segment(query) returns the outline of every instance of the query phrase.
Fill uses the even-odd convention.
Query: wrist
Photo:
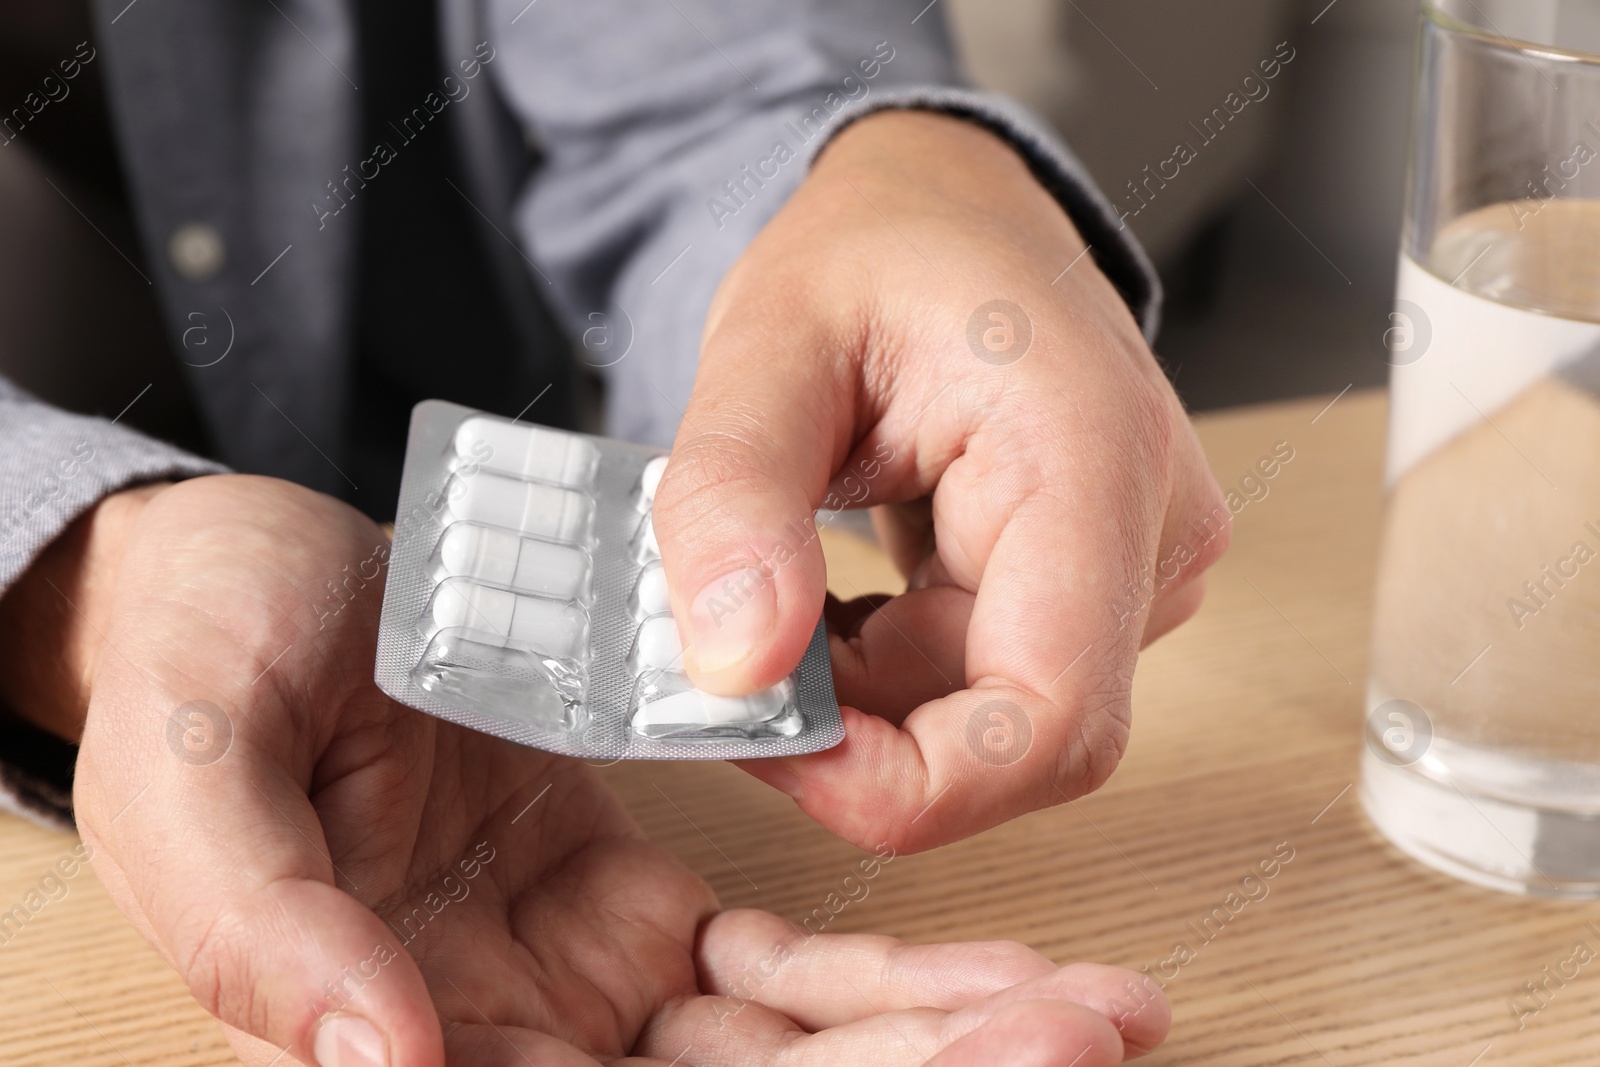
[[[818,157],[808,180],[808,200],[841,219],[858,217],[863,198],[879,216],[899,228],[915,217],[928,224],[931,236],[915,251],[926,259],[941,238],[954,246],[981,234],[985,246],[980,258],[991,272],[1013,271],[1010,277],[1021,286],[1041,277],[1052,291],[1072,298],[1080,308],[1100,309],[1102,321],[1126,340],[1129,351],[1149,353],[1135,312],[1147,309],[1138,287],[1154,284],[1115,250],[1116,238],[1093,250],[1066,206],[1035,173],[1022,151],[1006,138],[974,120],[931,110],[887,109],[869,115],[841,131]],[[1132,286],[1120,291],[1098,263],[1103,255],[1118,266],[1123,280],[1139,275]],[[1153,360],[1146,359],[1145,371],[1162,374]]]
[[[148,502],[167,486],[156,483],[110,494],[76,519],[51,542],[0,599],[0,696],[9,710],[38,727],[75,743],[81,734],[93,680],[101,658],[123,556],[132,531]]]
[[[821,177],[845,176],[853,181],[886,178],[904,190],[921,189],[960,199],[977,198],[989,212],[1017,209],[1033,212],[1044,210],[1069,229],[1071,220],[1033,175],[1022,155],[1007,140],[974,121],[937,111],[895,108],[878,111],[855,122],[839,133],[819,155],[813,173]]]

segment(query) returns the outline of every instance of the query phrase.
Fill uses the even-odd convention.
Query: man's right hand
[[[372,682],[387,536],[345,504],[282,481],[225,475],[111,497],[52,547],[0,604],[8,640],[48,595],[69,603],[39,645],[63,642],[67,669],[9,675],[6,696],[70,738],[86,704],[75,795],[79,826],[111,897],[221,1021],[244,1061],[262,1065],[287,1056],[324,1067],[477,1065],[872,1064],[965,1067],[994,1063],[1105,1067],[1155,1046],[1167,1033],[1167,1002],[1130,972],[1081,963],[1061,968],[1014,942],[913,946],[869,935],[802,936],[791,923],[761,911],[721,912],[709,886],[644,837],[588,766],[439,721],[391,701]]]

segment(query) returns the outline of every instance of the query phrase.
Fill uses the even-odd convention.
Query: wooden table
[[[1584,969],[1519,1031],[1507,1002],[1585,941],[1600,951],[1600,938],[1585,928],[1600,906],[1514,898],[1463,885],[1411,863],[1375,834],[1357,806],[1354,789],[1380,501],[1383,395],[1357,393],[1212,415],[1199,420],[1213,468],[1226,488],[1283,440],[1296,456],[1238,516],[1233,551],[1214,571],[1203,613],[1145,655],[1136,677],[1134,738],[1123,765],[1102,792],[932,853],[897,859],[829,929],[885,932],[909,939],[1008,938],[1030,943],[1056,960],[1088,959],[1171,972],[1175,942],[1187,942],[1195,954],[1166,985],[1176,1013],[1170,1042],[1147,1061],[1153,1065],[1424,1065],[1446,1067],[1600,1063],[1600,964]],[[9,1007],[0,1037],[2,1064],[189,1065],[234,1063],[217,1028],[113,908],[90,872],[0,950],[0,997]],[[608,772],[648,832],[709,879],[725,903],[803,917],[837,888],[858,854],[802,817],[789,801],[726,765],[630,765]],[[0,818],[0,911],[21,898],[74,839]],[[893,588],[894,575],[876,549],[839,534],[828,536],[830,560],[843,588]],[[1207,944],[1195,929],[1275,848],[1294,856]]]

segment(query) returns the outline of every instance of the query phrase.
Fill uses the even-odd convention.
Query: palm
[[[865,936],[798,937],[793,926],[764,912],[720,912],[708,886],[642,835],[588,766],[440,722],[387,699],[371,681],[380,594],[375,580],[330,614],[324,587],[385,542],[381,530],[340,503],[282,482],[227,476],[181,484],[160,494],[144,512],[128,549],[92,695],[75,790],[81,830],[96,851],[95,867],[122,908],[231,1030],[236,1049],[251,1064],[310,1054],[310,1034],[333,1014],[358,1016],[380,1028],[394,1067],[438,1067],[441,1035],[450,1064],[612,1064],[921,1063],[934,1056],[940,1067],[1007,1059],[1092,1067],[1121,1061],[1124,1041],[1107,1020],[1126,973],[1084,965],[1058,969],[1020,945],[908,946]],[[219,710],[222,740],[196,753],[177,744],[170,724],[199,698]],[[1122,1026],[1130,1049],[1152,1046],[1166,1031],[1165,1004],[1158,1001]]]
[[[605,1061],[634,1050],[670,1061],[682,1048],[666,1052],[638,1039],[656,1007],[696,993],[694,943],[698,926],[717,909],[711,889],[668,853],[646,842],[608,789],[580,762],[526,749],[392,706],[395,717],[413,720],[394,747],[368,755],[374,779],[387,777],[380,764],[391,760],[430,784],[411,809],[396,811],[380,790],[355,789],[334,799],[314,798],[340,884],[384,919],[420,967],[455,1045],[477,1048],[491,1062],[512,1043],[550,1058],[544,1035]]]

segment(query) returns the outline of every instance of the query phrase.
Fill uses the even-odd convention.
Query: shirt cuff
[[[4,426],[4,456],[0,458],[0,595],[28,569],[40,553],[78,517],[111,493],[143,484],[225,472],[227,468],[102,418],[74,414],[47,405],[6,381],[0,379],[0,426]]]
[[[72,800],[73,774],[78,748],[0,709],[0,811],[16,815],[47,828],[69,830],[73,827]]]

